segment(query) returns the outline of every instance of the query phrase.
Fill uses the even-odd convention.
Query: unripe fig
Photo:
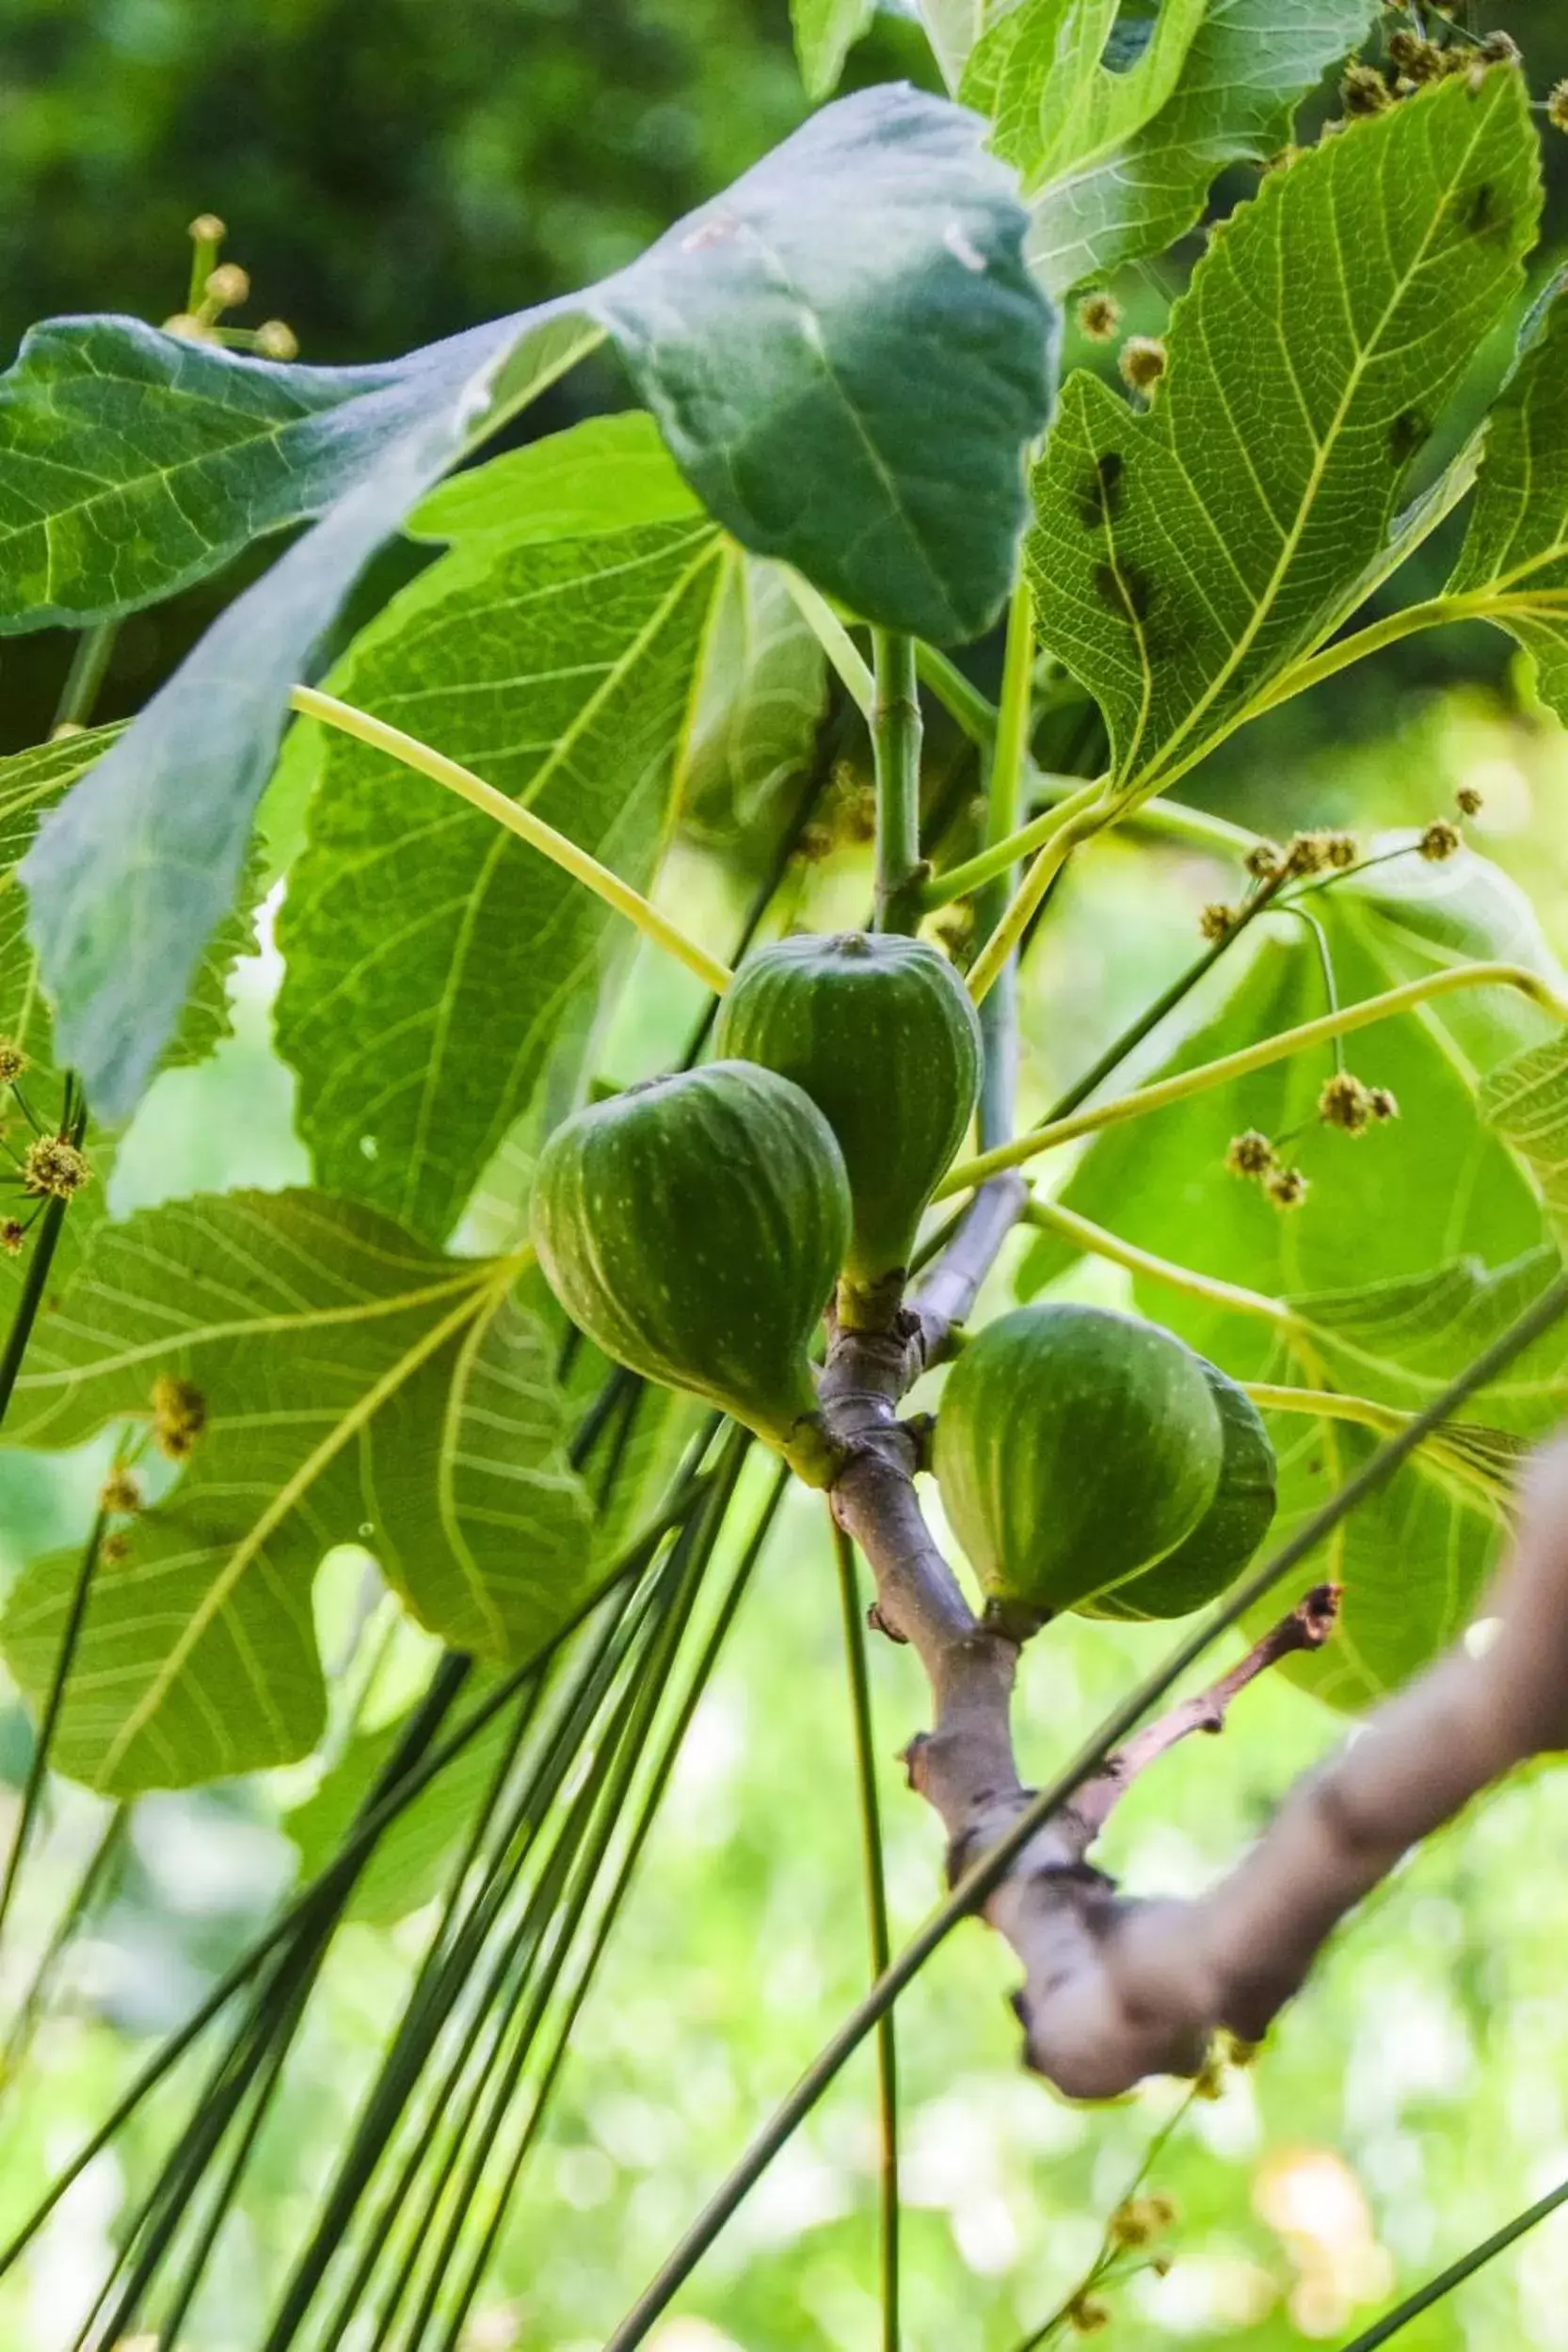
[[[567,1312],[603,1352],[632,1370],[720,1406],[787,1455],[810,1483],[826,1483],[832,1459],[819,1422],[808,1349],[847,1245],[851,1201],[842,1159],[827,1121],[805,1093],[775,1073],[744,1062],[725,1061],[637,1086],[577,1112],[554,1131],[541,1154],[534,1184],[533,1230],[541,1268]]]
[[[960,1355],[940,1402],[934,1456],[944,1509],[990,1600],[1019,1633],[1137,1578],[1190,1538],[1215,1499],[1224,1450],[1221,1416],[1201,1359],[1170,1334],[1128,1316],[1086,1304],[1050,1303],[1021,1307],[986,1326]]]
[[[760,950],[743,963],[720,1008],[716,1049],[772,1068],[803,1088],[824,1113],[838,1139],[849,1176],[854,1222],[840,1310],[850,1322],[878,1319],[878,1306],[897,1303],[898,1276],[909,1262],[920,1216],[963,1141],[979,1090],[982,1052],[978,1017],[967,989],[948,960],[930,943],[889,933],[792,936]]]
[[[1277,1464],[1260,1415],[1243,1390],[1215,1367],[1199,1358],[1220,1415],[1223,1437],[1223,1457],[1217,1490],[1208,1510],[1185,1540],[1144,1574],[1081,1605],[1082,1614],[1129,1621],[1178,1617],[1195,1610],[1225,1591],[1257,1550],[1273,1518],[1277,1496]]]

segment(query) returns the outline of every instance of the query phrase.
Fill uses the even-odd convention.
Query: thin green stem
[[[1568,2184],[1565,2180],[1427,2283],[1343,2347],[1343,2352],[1376,2352],[1412,2321],[1429,2310],[1568,2200]]]
[[[0,2096],[21,2071],[61,1960],[84,1924],[90,1918],[108,1870],[118,1855],[130,1821],[130,1804],[121,1801],[107,1816],[69,1899],[57,1917],[0,2052]]]
[[[88,727],[118,636],[120,624],[110,621],[88,628],[78,636],[53,719],[52,732]]]
[[[872,721],[876,789],[875,925],[878,930],[904,932],[915,930],[919,920],[917,895],[921,868],[920,837],[921,720],[913,639],[900,633],[878,629],[872,631],[875,698]]]
[[[1066,1765],[1019,1815],[1007,1833],[970,1867],[814,2059],[754,2140],[604,2346],[604,2352],[632,2352],[646,2337],[750,2191],[870,2032],[959,1923],[981,1907],[1039,1830],[1222,1635],[1314,1552],[1334,1528],[1387,1481],[1428,1436],[1568,1312],[1568,1274],[1560,1277],[1398,1435],[1384,1445],[1266,1561],[1240,1581],[1225,1601],[1176,1644],[1159,1667],[1121,1699]]]
[[[1250,704],[1248,719],[1263,714],[1364,659],[1419,632],[1473,616],[1458,609],[1459,600],[1440,596],[1398,612],[1330,644],[1319,653],[1292,664]]]
[[[875,1745],[863,1617],[852,1540],[830,1516],[843,1625],[861,1832],[863,1870],[873,1983],[888,1970],[892,1957],[885,1877],[882,1832],[875,1769]],[[879,2267],[882,2319],[881,2352],[900,2352],[900,2217],[898,2072],[895,2020],[890,2008],[877,2022],[875,2034],[879,2130]]]
[[[1239,1384],[1253,1402],[1262,1410],[1289,1412],[1362,1426],[1384,1435],[1398,1434],[1408,1425],[1410,1413],[1357,1396],[1332,1391],[1261,1383],[1245,1382]]]
[[[1330,942],[1321,923],[1312,911],[1292,900],[1281,902],[1283,911],[1290,914],[1306,926],[1312,936],[1317,952],[1329,1014],[1336,1016],[1341,1008],[1336,977]],[[1346,1065],[1342,1036],[1336,1035],[1332,1042],[1336,1071],[1342,1074]]]
[[[830,664],[854,702],[869,723],[872,719],[876,690],[872,674],[845,628],[821,593],[803,576],[788,566],[779,566],[779,571],[792,600],[817,637]]]
[[[0,1887],[0,1942],[23,1864],[42,1801],[51,1752],[107,1522],[107,1512],[100,1506],[85,1546],[71,1596],[49,1688],[34,1742],[17,1824]]]
[[[920,640],[916,645],[916,662],[919,677],[968,739],[983,751],[989,750],[996,737],[999,712],[943,652]]]
[[[70,1200],[65,1195],[54,1194],[48,1198],[32,1249],[0,1361],[0,1424],[4,1421],[44,1296]],[[77,1101],[73,1117],[71,1106],[76,1097],[72,1080],[68,1074],[62,1128],[69,1142],[79,1150],[86,1131],[88,1113],[85,1103]]]
[[[1479,962],[1440,970],[1263,1040],[1257,1044],[1034,1129],[1013,1142],[987,1151],[952,1170],[935,1193],[937,1200],[972,1189],[991,1176],[1085,1134],[1149,1113],[1240,1078],[1318,1045],[1397,1016],[1443,995],[1480,986],[1507,986],[1519,991],[1560,1021],[1568,1021],[1568,1003],[1542,976],[1525,967],[1502,962]]]
[[[0,2277],[9,2269],[75,2179],[118,2133],[236,1993],[252,1980],[279,1948],[309,1931],[318,1915],[343,1900],[382,1832],[497,1716],[625,1577],[646,1568],[669,1533],[696,1508],[712,1481],[705,1476],[684,1480],[644,1531],[626,1547],[562,1626],[498,1684],[461,1723],[359,1816],[330,1863],[298,1894],[228,1970],[182,2025],[143,2066],[106,2118],[72,2157],[0,2254]]]
[[[1283,1301],[1197,1272],[1136,1246],[1053,1199],[1032,1197],[1024,1213],[1026,1221],[1044,1230],[1056,1232],[1085,1252],[1119,1265],[1136,1276],[1146,1277],[1203,1304],[1263,1320],[1286,1336],[1302,1329],[1299,1320]]]
[[[1095,801],[1067,817],[1036,854],[1013,898],[968,975],[969,993],[977,1004],[982,1003],[1015,951],[1050,887],[1076,849],[1115,817],[1097,793]]]
[[[381,751],[470,803],[550,859],[632,922],[640,934],[680,964],[718,996],[724,994],[734,975],[642,895],[580,846],[465,767],[402,730],[318,690],[297,685],[290,696],[291,708]]]
[[[969,858],[929,878],[920,892],[922,910],[933,911],[996,880],[1006,878],[1017,863],[1045,846],[1064,824],[1100,800],[1102,787],[1098,778],[1085,783],[1066,799],[1047,809],[1003,840],[991,844]]]
[[[1225,819],[1181,803],[1157,796],[1133,804],[1118,813],[1117,824],[1131,831],[1226,856],[1242,856],[1258,842],[1260,836]],[[1037,795],[1050,806],[1058,806],[1080,789],[1080,779],[1036,772],[1032,777]]]
[[[975,936],[984,943],[994,939],[1003,922],[1017,876],[1013,855],[999,855],[1019,829],[1022,792],[1032,733],[1034,621],[1032,596],[1026,581],[1020,580],[1013,592],[1008,614],[1000,708],[986,776],[984,850],[993,857],[994,874],[978,889],[974,904]],[[1002,954],[984,1000],[978,998],[984,1053],[983,1080],[978,1112],[978,1135],[982,1149],[1008,1141],[1015,1130],[1017,1063],[1016,956],[1009,951]]]

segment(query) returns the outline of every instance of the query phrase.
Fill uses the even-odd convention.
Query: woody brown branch
[[[886,1333],[834,1332],[821,1387],[823,1416],[846,1457],[830,1496],[840,1523],[860,1546],[876,1577],[876,1621],[891,1637],[915,1648],[931,1688],[934,1720],[906,1752],[911,1784],[936,1810],[947,1834],[950,1882],[1005,1834],[1033,1798],[1017,1770],[1010,1723],[1018,1646],[997,1624],[975,1614],[927,1528],[914,1485],[918,1438],[898,1417],[898,1402],[927,1365],[938,1359],[966,1315],[1021,1205],[1024,1188],[1004,1178],[984,1189],[915,1305]],[[1085,1860],[1115,1804],[1142,1771],[1192,1732],[1220,1730],[1235,1696],[1282,1656],[1320,1643],[1333,1624],[1337,1595],[1320,1586],[1218,1683],[1144,1729],[1034,1834],[984,1906],[984,1915],[1011,1945],[1025,1970],[1016,2005],[1028,2032],[1030,2063],[1040,2063],[1032,2020],[1094,1960],[1111,1927],[1126,1908],[1111,1880]],[[1193,2031],[1179,2040],[1178,2070],[1192,2072],[1204,2061],[1208,2033]]]

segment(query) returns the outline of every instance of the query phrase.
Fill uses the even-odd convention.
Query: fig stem
[[[688,969],[716,995],[723,995],[734,975],[630,885],[566,836],[464,766],[401,729],[317,689],[296,685],[289,696],[292,709],[386,754],[462,798],[545,856],[632,922],[640,934]]]
[[[995,1175],[1085,1134],[1141,1116],[1245,1076],[1311,1048],[1395,1016],[1439,997],[1474,987],[1503,986],[1518,990],[1560,1022],[1568,1022],[1568,1001],[1538,973],[1519,964],[1485,961],[1448,968],[1269,1037],[1256,1044],[1032,1130],[952,1169],[933,1195],[936,1201],[969,1190]]]
[[[852,701],[870,724],[872,718],[875,696],[874,677],[843,625],[821,593],[792,567],[781,565],[777,568],[788,594],[814,634]]]
[[[1301,1320],[1282,1300],[1203,1273],[1139,1247],[1055,1200],[1034,1195],[1023,1212],[1025,1221],[1040,1229],[1056,1232],[1082,1251],[1119,1265],[1133,1275],[1143,1275],[1201,1302],[1264,1320],[1284,1334],[1302,1329]]]
[[[924,877],[920,842],[921,742],[923,733],[913,639],[880,628],[872,631],[875,697],[871,720],[875,771],[876,810],[874,925],[877,930],[911,933],[919,926],[918,883]]]

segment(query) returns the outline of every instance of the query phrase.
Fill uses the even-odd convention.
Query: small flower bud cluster
[[[1417,843],[1419,855],[1428,862],[1442,862],[1456,855],[1463,845],[1463,836],[1458,826],[1446,819],[1432,820],[1424,829]]]
[[[133,1515],[142,1508],[143,1496],[139,1481],[130,1470],[122,1465],[118,1465],[110,1472],[100,1492],[100,1507],[105,1513],[113,1515]]]
[[[1077,313],[1077,320],[1080,329],[1089,340],[1103,343],[1112,339],[1120,326],[1122,314],[1120,304],[1108,290],[1096,290],[1085,296],[1080,303]]]
[[[28,1056],[16,1041],[8,1036],[0,1036],[0,1085],[10,1085],[24,1074],[29,1065]]]
[[[188,1459],[206,1423],[207,1410],[203,1394],[190,1383],[174,1375],[160,1375],[154,1382],[152,1394],[153,1441],[168,1460],[182,1461]]]
[[[1456,805],[1464,816],[1474,818],[1480,813],[1484,805],[1481,793],[1474,786],[1463,785],[1457,789],[1455,795]]]
[[[0,1221],[0,1251],[10,1257],[20,1255],[25,1240],[26,1228],[20,1220],[13,1217]]]
[[[216,255],[228,232],[226,223],[215,214],[203,213],[189,222],[189,234],[198,248],[195,268],[200,273],[204,263],[212,264],[193,285],[194,307],[165,319],[164,330],[187,341],[218,342],[248,348],[264,359],[287,362],[298,356],[298,341],[287,322],[270,318],[253,330],[218,328],[223,312],[239,308],[250,298],[251,283],[248,272],[238,264],[218,262]]]
[[[1163,2193],[1131,2198],[1114,2210],[1108,2225],[1108,2236],[1116,2248],[1140,2248],[1149,2245],[1173,2227],[1177,2216],[1177,2210],[1173,2200]]]
[[[1560,132],[1568,133],[1568,79],[1559,80],[1549,93],[1545,104],[1547,118],[1552,126]]]
[[[1207,941],[1217,942],[1225,938],[1236,925],[1238,919],[1238,909],[1224,903],[1214,902],[1206,905],[1200,914],[1199,926],[1201,935]]]
[[[1358,1138],[1374,1123],[1389,1122],[1400,1114],[1397,1098],[1387,1087],[1368,1086],[1349,1071],[1339,1071],[1325,1081],[1319,1097],[1319,1115],[1321,1122]]]
[[[1123,344],[1118,359],[1118,366],[1124,380],[1131,390],[1148,396],[1166,374],[1167,355],[1165,344],[1159,338],[1130,335]]]
[[[1283,871],[1289,878],[1304,878],[1329,871],[1345,872],[1357,863],[1360,854],[1358,841],[1352,833],[1338,828],[1298,832],[1290,838],[1283,854]]]
[[[1394,94],[1377,67],[1358,61],[1348,66],[1340,84],[1340,96],[1347,118],[1362,118],[1386,111],[1394,103]]]
[[[1242,1178],[1260,1182],[1266,1197],[1279,1209],[1294,1208],[1304,1202],[1309,1189],[1308,1180],[1300,1169],[1280,1163],[1275,1144],[1258,1130],[1249,1130],[1234,1138],[1227,1150],[1224,1163],[1228,1172]]]
[[[91,1179],[91,1168],[82,1152],[63,1135],[42,1135],[31,1143],[23,1158],[22,1179],[24,1191],[37,1197],[51,1197],[68,1201]]]

